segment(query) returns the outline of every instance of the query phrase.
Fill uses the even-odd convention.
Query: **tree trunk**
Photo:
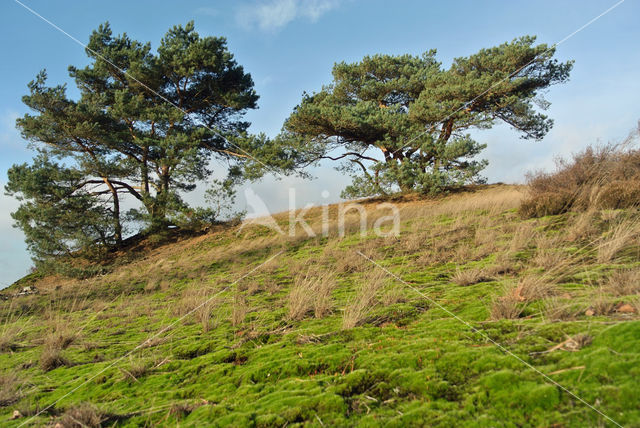
[[[113,199],[113,208],[114,230],[114,238],[118,246],[122,243],[122,227],[120,219],[120,212],[119,197],[117,191],[111,182],[107,177],[103,177],[102,179],[108,187],[111,192]]]
[[[142,179],[142,186],[145,196],[149,196],[149,184],[148,161],[148,150],[149,152],[148,146],[145,145],[143,151],[141,171]]]

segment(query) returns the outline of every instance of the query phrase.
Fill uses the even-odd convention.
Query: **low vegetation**
[[[31,280],[40,293],[0,301],[2,337],[0,355],[0,419],[2,426],[127,426],[150,425],[211,426],[343,426],[347,425],[522,426],[608,426],[611,422],[523,364],[530,364],[625,427],[640,424],[640,395],[637,384],[640,361],[640,252],[636,237],[640,230],[640,214],[634,206],[573,208],[554,214],[522,218],[520,204],[532,196],[527,187],[497,185],[471,188],[441,198],[396,200],[401,216],[400,236],[375,236],[370,228],[381,214],[375,201],[366,202],[368,234],[361,236],[356,226],[341,238],[332,224],[327,237],[285,236],[260,226],[220,229],[149,249],[145,256],[121,265],[102,276],[80,279],[46,276]],[[314,209],[306,217],[313,230],[320,230],[321,210]],[[514,354],[518,359],[495,347],[493,340]],[[274,217],[284,228],[289,215]],[[17,288],[3,291],[9,297]]]
[[[528,175],[528,197],[522,204],[520,212],[526,217],[553,215],[571,211],[580,211],[637,207],[640,200],[640,150],[631,145],[636,134],[632,134],[624,143],[589,148],[576,154],[570,159],[558,159],[556,171],[548,173],[540,172]]]

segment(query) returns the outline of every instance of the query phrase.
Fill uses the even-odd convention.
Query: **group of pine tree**
[[[519,132],[523,138],[539,140],[550,130],[553,121],[542,113],[550,104],[541,97],[545,88],[568,80],[573,62],[560,62],[553,58],[555,50],[527,36],[457,59],[447,68],[437,61],[435,49],[419,55],[372,55],[354,63],[335,63],[332,72],[333,80],[316,93],[304,95],[275,138],[250,133],[244,114],[257,106],[258,98],[252,78],[234,59],[223,37],[201,37],[191,23],[169,29],[156,50],[123,34],[115,36],[107,22],[91,34],[86,50],[90,65],[68,69],[80,96],[68,98],[65,85],[48,86],[44,70],[30,84],[22,102],[32,111],[16,121],[18,129],[36,153],[31,163],[12,166],[5,190],[22,203],[12,216],[23,233],[37,266],[56,266],[55,259],[121,248],[126,237],[200,225],[217,221],[225,201],[229,201],[238,185],[265,175],[304,174],[306,168],[330,159],[353,178],[342,197],[362,197],[402,192],[437,193],[465,184],[483,181],[479,174],[487,162],[476,158],[486,145],[474,140],[468,131],[488,128],[503,121]],[[209,184],[208,196],[216,201],[216,208],[189,207],[181,197],[199,184]],[[213,174],[224,179],[211,180]]]

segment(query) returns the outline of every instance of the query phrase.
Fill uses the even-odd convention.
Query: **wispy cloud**
[[[0,117],[0,144],[3,146],[10,145],[15,145],[19,139],[19,134],[15,126],[16,120],[19,116],[18,112],[12,111],[5,111]]]
[[[201,7],[197,8],[195,12],[200,15],[204,15],[212,17],[216,17],[220,14],[220,10],[210,7],[208,7],[204,6],[206,7]]]
[[[250,4],[246,4],[238,8],[236,15],[237,20],[239,24],[246,28],[257,28],[263,31],[270,32],[277,31],[296,19],[303,18],[313,22],[317,21],[322,15],[339,6],[341,0],[271,0],[267,2],[259,2],[255,1]]]

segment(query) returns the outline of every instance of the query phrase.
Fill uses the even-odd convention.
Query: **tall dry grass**
[[[380,269],[375,269],[367,274],[363,279],[357,289],[355,296],[349,300],[344,310],[342,326],[343,329],[350,329],[360,325],[372,308],[378,303],[379,295],[384,286],[385,281],[387,274]]]
[[[23,384],[15,373],[9,372],[0,374],[0,407],[10,406],[20,400],[23,395]]]
[[[614,260],[619,253],[631,246],[637,245],[640,234],[640,221],[636,218],[629,218],[619,221],[611,227],[607,235],[597,244],[597,260],[601,263],[606,263]]]
[[[315,318],[321,318],[329,314],[333,308],[333,302],[331,294],[336,286],[336,279],[333,273],[310,270],[306,274],[297,276],[292,287],[288,297],[288,319],[293,320],[301,320],[312,312]]]
[[[249,311],[247,300],[245,295],[237,291],[234,296],[230,320],[233,327],[239,327],[245,320]]]
[[[467,286],[475,284],[485,280],[489,279],[489,275],[482,269],[477,268],[465,269],[463,270],[458,268],[451,278],[452,282],[460,286]]]
[[[640,294],[640,269],[623,269],[625,270],[613,271],[602,285],[603,290],[616,296],[625,296],[629,295]]]
[[[528,247],[533,241],[536,236],[535,224],[530,222],[526,222],[518,225],[513,233],[512,237],[509,243],[509,252],[514,253],[522,250]]]
[[[490,317],[492,320],[511,319],[518,319],[522,313],[521,301],[509,291],[503,294],[504,295],[493,297],[490,308]]]

